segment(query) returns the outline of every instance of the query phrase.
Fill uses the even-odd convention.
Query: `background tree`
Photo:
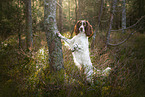
[[[107,47],[110,41],[110,36],[113,23],[113,18],[115,13],[117,2],[117,0],[113,0],[112,11],[110,16],[110,20],[109,29],[107,35],[106,45]]]
[[[75,21],[77,24],[78,18],[78,0],[75,0],[75,17],[76,17]]]
[[[31,0],[26,0],[25,3],[26,8],[25,6],[26,14],[26,43],[27,49],[28,49],[33,46],[33,40],[32,27],[32,19],[31,6]]]
[[[62,13],[62,1],[64,0],[59,0],[59,16],[58,23],[59,21],[58,26],[58,28],[60,32],[61,34],[63,30],[63,24],[62,20],[63,22]]]
[[[129,13],[130,17],[127,17],[130,19],[130,23],[133,24],[140,18],[145,15],[145,9],[144,4],[145,6],[145,1],[143,0],[135,0],[128,2],[132,5],[129,6]],[[143,20],[142,22],[141,20],[140,26],[139,24],[140,28],[139,31],[140,33],[144,33],[145,29],[144,27],[145,25],[145,20]]]
[[[94,47],[96,37],[96,33],[99,31],[99,27],[101,22],[101,18],[103,10],[103,6],[104,2],[105,1],[101,0],[100,8],[100,12],[99,13],[97,26],[95,26],[94,34],[92,38],[91,47],[92,50]]]
[[[126,29],[126,1],[124,0],[122,0],[122,29]],[[122,30],[123,33],[126,33],[124,32],[126,31]]]

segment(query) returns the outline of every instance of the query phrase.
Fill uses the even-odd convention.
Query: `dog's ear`
[[[79,27],[80,21],[78,21],[75,26],[74,29],[75,34],[77,35],[79,32]]]
[[[90,38],[93,34],[93,29],[89,22],[87,20],[86,23],[86,32],[85,32],[88,37]]]

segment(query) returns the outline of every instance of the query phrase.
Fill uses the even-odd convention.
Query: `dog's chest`
[[[78,35],[75,40],[74,43],[75,44],[77,44],[81,46],[83,50],[89,49],[88,48],[88,44],[89,46],[88,39],[85,35]]]

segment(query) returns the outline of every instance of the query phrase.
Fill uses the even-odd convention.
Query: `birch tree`
[[[58,71],[62,69],[63,69],[63,60],[62,49],[62,45],[60,39],[56,36],[56,32],[58,32],[56,21],[56,0],[44,0],[44,18],[45,30],[47,42],[49,51],[48,53],[49,55],[49,63],[51,71]]]
[[[122,30],[123,28],[122,33],[125,33],[125,30],[123,29],[126,29],[126,1],[124,0],[122,0]]]

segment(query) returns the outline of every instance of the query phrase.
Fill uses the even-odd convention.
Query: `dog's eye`
[[[84,25],[82,26],[86,26],[86,23],[85,22],[81,23]]]
[[[79,22],[79,26],[81,26],[81,22]]]

